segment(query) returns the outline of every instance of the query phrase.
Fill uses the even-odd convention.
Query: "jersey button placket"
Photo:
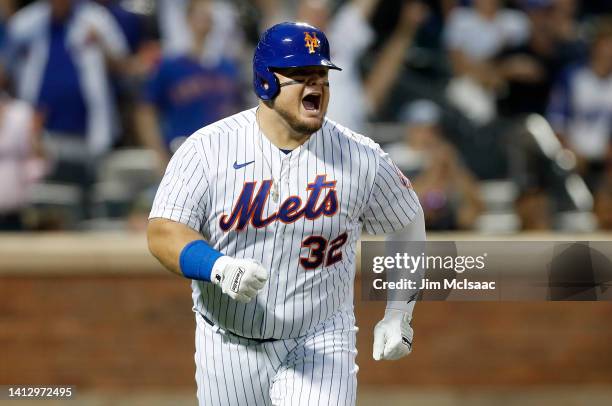
[[[275,160],[274,154],[271,153],[270,155],[264,157],[269,170],[270,176],[269,178],[272,182],[270,187],[268,203],[273,213],[280,204],[280,176],[282,169],[282,161],[280,169],[277,165],[270,164]]]
[[[281,160],[281,164],[279,180],[279,204],[285,200],[288,197],[290,188],[289,187],[289,175],[290,159],[290,155],[286,155]]]

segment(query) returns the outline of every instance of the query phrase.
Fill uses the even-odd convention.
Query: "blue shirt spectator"
[[[231,59],[239,59],[244,55],[243,51],[244,35],[239,20],[239,14],[233,2],[227,1],[212,0],[207,2],[209,23],[209,30],[200,47],[199,56],[204,63],[218,63],[222,58]],[[197,1],[189,0],[156,0],[160,39],[164,55],[179,55],[192,50],[194,43],[199,41],[191,26],[190,18],[194,17],[189,11]]]
[[[100,4],[104,6],[115,19],[122,31],[127,41],[131,53],[135,53],[139,47],[144,38],[143,32],[144,24],[143,18],[139,15],[126,9],[116,0],[95,0]]]
[[[206,66],[188,55],[165,57],[159,67],[147,85],[144,98],[146,102],[154,105],[158,113],[165,145],[171,152],[175,149],[172,145],[174,140],[186,137],[202,127],[239,111],[243,105],[240,92],[240,77],[238,69],[230,61],[222,60],[219,64],[212,66]]]
[[[16,5],[14,0],[2,0],[0,3],[0,56],[3,53],[4,49],[7,31],[7,27],[8,21],[13,14],[16,10]],[[0,78],[4,73],[4,72],[0,73]],[[4,64],[4,61],[1,62]]]
[[[52,0],[39,0],[18,11],[9,22],[5,52],[5,57],[15,82],[18,97],[40,107],[45,115],[45,128],[52,132],[82,136],[89,153],[95,156],[101,155],[111,147],[116,132],[114,104],[107,67],[109,60],[119,60],[127,55],[128,50],[125,38],[112,16],[102,7],[89,1],[71,0],[60,1]]]
[[[68,48],[66,38],[69,25],[69,21],[52,21],[49,25],[49,46],[48,57],[37,99],[37,107],[43,114],[45,118],[45,128],[50,131],[84,136],[86,132],[86,119],[88,111],[81,86],[79,82],[79,75],[77,68]],[[61,106],[61,108],[54,108],[54,106]]]
[[[143,145],[155,152],[158,158],[160,173],[164,172],[171,155],[189,135],[204,126],[239,111],[243,108],[241,93],[241,74],[233,61],[218,53],[213,59],[203,56],[215,48],[206,48],[215,32],[214,14],[219,3],[206,0],[185,0],[185,27],[191,39],[185,48],[165,52],[161,62],[147,83],[142,101],[138,106],[135,117],[139,137]]]

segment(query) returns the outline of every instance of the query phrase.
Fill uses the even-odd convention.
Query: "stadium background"
[[[250,54],[259,32],[276,21],[299,18],[327,27],[334,60],[346,70],[332,77],[332,116],[380,142],[411,179],[424,205],[431,239],[610,240],[612,183],[610,137],[612,133],[612,30],[610,1],[545,0],[487,1],[414,1],[368,0],[283,2],[279,0],[202,2],[185,17],[185,1],[98,1],[115,19],[126,46],[113,46],[113,29],[94,24],[74,49],[63,46],[72,17],[69,0],[49,0],[62,16],[46,30],[16,29],[30,2],[0,1],[3,97],[0,106],[0,229],[0,321],[0,384],[76,384],[81,404],[193,404],[195,400],[193,353],[193,319],[188,282],[168,274],[148,255],[143,232],[151,200],[165,162],[189,131],[190,122],[200,125],[255,104],[251,89]],[[533,404],[607,404],[612,399],[611,306],[607,303],[419,303],[415,315],[415,354],[397,363],[375,363],[371,359],[371,330],[383,311],[380,304],[355,300],[359,328],[359,404]],[[91,48],[102,51],[105,63],[96,73],[108,83],[108,101],[116,113],[103,142],[93,143],[87,124],[94,117],[82,84],[89,68],[76,62]],[[40,36],[48,40],[48,62],[38,76],[26,67]],[[41,83],[38,93],[24,91],[24,83]],[[162,66],[177,81],[169,83],[158,74]],[[177,56],[193,53],[190,65]]]

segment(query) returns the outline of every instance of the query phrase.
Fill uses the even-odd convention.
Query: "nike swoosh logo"
[[[252,161],[240,164],[239,165],[236,160],[235,163],[234,161],[233,168],[237,170],[247,166],[255,162],[254,160]]]

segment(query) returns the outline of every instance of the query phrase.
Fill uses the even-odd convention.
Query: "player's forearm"
[[[147,230],[148,243],[151,253],[168,269],[178,275],[194,280],[210,282],[220,286],[223,293],[235,300],[244,303],[251,301],[264,286],[268,278],[268,273],[259,262],[249,259],[239,259],[224,255],[208,245],[203,239],[201,235],[183,224],[160,218],[150,220]]]
[[[390,235],[386,238],[388,242],[403,243],[404,251],[414,256],[419,256],[423,254],[425,250],[425,243],[426,237],[424,215],[420,206],[411,224],[401,231]],[[387,302],[387,310],[391,309],[401,311],[408,314],[411,319],[419,289],[412,291],[390,291]],[[397,272],[393,274],[394,277],[400,279],[404,277],[413,280],[423,277],[423,269],[418,269],[413,273],[407,270],[406,276],[401,272]],[[420,281],[417,281],[417,285],[420,286]]]
[[[203,240],[201,235],[187,226],[170,220],[160,218],[156,218],[149,221],[147,229],[147,237],[149,250],[167,269],[181,276],[183,276],[180,266],[180,255],[185,246],[191,242],[197,240]]]

